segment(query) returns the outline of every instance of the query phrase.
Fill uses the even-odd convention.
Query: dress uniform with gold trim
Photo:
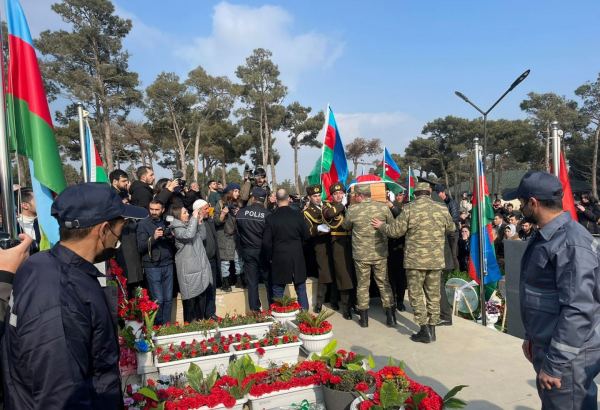
[[[351,231],[344,229],[342,225],[346,214],[346,208],[341,201],[336,201],[334,197],[335,192],[344,192],[344,186],[339,181],[330,187],[331,201],[325,202],[323,206],[323,218],[330,228],[330,233],[332,262],[332,266],[338,291],[340,296],[340,306],[344,318],[348,320],[352,320],[351,309],[351,304],[355,298],[351,298],[355,284],[354,263],[352,257]]]

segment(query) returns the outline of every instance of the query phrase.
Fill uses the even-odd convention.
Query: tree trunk
[[[198,124],[198,127],[196,132],[194,148],[194,163],[193,178],[194,182],[198,182],[199,157],[199,153],[200,131],[200,124]]]
[[[277,190],[277,181],[275,167],[274,161],[274,157],[272,154],[270,157],[270,161],[272,180],[272,188],[274,191]]]
[[[265,106],[263,111],[264,119],[264,134],[265,138],[263,162],[263,166],[266,172],[267,167],[270,162],[269,159],[271,155],[271,132],[269,128],[267,111]]]
[[[170,110],[171,117],[172,123],[177,145],[179,168],[183,174],[183,179],[187,179],[187,172],[186,161],[185,148],[182,136],[183,130],[180,130],[173,110]]]
[[[225,187],[227,184],[227,180],[226,167],[224,162],[221,162],[221,174],[223,187]]]
[[[546,129],[546,143],[545,158],[545,162],[544,166],[545,166],[547,172],[550,172],[550,125],[548,122]]]
[[[600,132],[600,123],[596,129],[594,136],[594,147],[592,161],[592,167],[591,171],[592,173],[591,178],[592,192],[592,196],[598,199],[597,190],[597,172],[598,152],[598,148]]]
[[[353,160],[353,173],[355,180],[357,177],[357,172],[358,164],[358,160]]]
[[[110,125],[110,119],[108,114],[107,109],[103,109],[102,122],[104,133],[104,146],[105,154],[106,166],[110,173],[114,168],[112,150],[112,137]]]
[[[299,179],[298,160],[298,153],[299,147],[296,138],[296,142],[293,147],[294,153],[294,178],[296,191],[297,195],[300,195],[300,183]]]
[[[264,120],[263,116],[264,106],[261,102],[260,109],[260,119],[259,124],[260,128],[260,132],[261,154],[261,159],[260,163],[262,163],[262,167],[266,169],[267,168],[265,151],[266,139],[264,133],[263,120]],[[259,164],[258,160],[257,162],[257,166]]]

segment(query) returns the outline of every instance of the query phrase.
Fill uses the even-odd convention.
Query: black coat
[[[287,206],[278,208],[277,210],[266,218],[265,229],[263,236],[263,248],[266,258],[271,261],[272,277],[272,283],[280,285],[292,283],[298,284],[306,281],[306,268],[303,250],[303,242],[307,241],[310,237],[307,225],[302,214]]]
[[[137,227],[138,223],[135,221],[130,221],[123,229],[121,237],[121,245],[116,254],[118,264],[123,268],[128,284],[133,284],[141,282],[143,279],[143,275],[140,252],[138,251],[137,236]]]
[[[151,186],[144,182],[137,180],[131,184],[130,191],[131,198],[130,203],[133,205],[142,207],[148,210],[148,207],[153,198],[154,194]]]
[[[585,204],[581,203],[584,208],[584,211],[581,211],[576,207],[579,222],[592,234],[596,234],[600,233],[600,227],[597,222],[600,218],[600,207],[598,204],[590,203]]]

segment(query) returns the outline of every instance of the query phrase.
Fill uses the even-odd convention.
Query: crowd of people
[[[24,188],[19,191],[21,244],[0,253],[0,306],[2,319],[2,372],[9,408],[33,408],[42,401],[48,408],[119,408],[121,401],[115,314],[100,284],[104,277],[93,264],[110,261],[124,271],[128,291],[143,285],[159,306],[155,324],[166,324],[172,319],[175,294],[181,294],[184,321],[216,317],[216,289],[245,288],[251,311],[265,310],[292,283],[302,309],[310,309],[305,280],[311,272],[318,280],[314,312],[320,312],[327,302],[349,321],[357,314],[360,327],[369,327],[369,303],[375,292],[379,294],[389,327],[397,325],[396,310],[403,311],[406,290],[419,330],[409,338],[420,343],[436,342],[436,326],[452,324],[452,316],[441,276],[443,270],[466,270],[469,262],[469,231],[472,207],[467,193],[456,202],[444,186],[419,181],[414,188],[414,199],[407,203],[403,191],[385,200],[372,198],[371,184],[356,184],[349,193],[341,182],[330,186],[326,202],[320,185],[309,186],[304,199],[291,195],[283,188],[271,193],[263,168],[245,174],[244,183],[222,186],[211,180],[203,193],[197,183],[187,185],[180,174],[156,182],[152,168],[140,167],[132,184],[127,173],[117,169],[110,173],[110,185],[93,183],[70,186],[55,199],[51,211],[60,226],[60,242],[49,251],[27,258],[28,254],[37,253],[41,240],[33,191]],[[525,286],[556,286],[556,282],[542,282],[566,269],[572,276],[583,275],[588,282],[571,281],[564,305],[573,310],[572,321],[592,330],[596,325],[575,314],[580,299],[597,311],[598,303],[582,284],[587,283],[597,290],[598,257],[592,234],[598,227],[598,204],[587,194],[577,204],[581,224],[575,224],[562,210],[562,191],[555,176],[539,172],[526,174],[518,190],[519,210],[510,202],[494,201],[493,238],[501,266],[504,240],[530,241],[523,263],[526,267]],[[560,388],[561,359],[579,358],[589,338],[567,330],[550,340],[544,326],[562,322],[553,308],[543,317],[527,309],[521,313],[529,336],[523,350],[538,372],[541,386]],[[261,282],[267,288],[267,300],[261,300],[258,289]],[[521,307],[531,303],[524,292]],[[547,262],[561,257],[558,266]],[[555,280],[570,281],[568,274]],[[589,376],[576,382],[586,384]],[[545,358],[549,351],[554,361]]]

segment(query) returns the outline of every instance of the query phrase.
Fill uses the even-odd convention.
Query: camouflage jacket
[[[309,229],[310,235],[312,237],[327,235],[329,233],[318,231],[318,226],[325,223],[322,212],[322,208],[313,204],[314,203],[309,203],[307,209],[303,212],[305,220]]]
[[[394,220],[392,215],[386,204],[367,199],[362,202],[351,205],[346,212],[346,217],[342,225],[344,229],[348,230],[352,229],[352,245],[353,259],[364,261],[372,261],[387,258],[388,252],[388,244],[387,237],[381,232],[374,229],[371,225],[371,219],[376,218],[381,220],[387,224],[391,224]]]
[[[446,206],[435,202],[428,196],[422,196],[404,206],[402,211],[392,223],[383,225],[378,229],[391,237],[399,237],[405,235],[405,247],[404,268],[409,269],[437,270],[445,268],[444,249],[447,234],[455,232],[455,226]]]
[[[341,203],[325,202],[322,209],[323,217],[325,221],[331,229],[331,236],[341,236],[352,235],[349,231],[342,226],[345,218],[346,209],[344,205]]]

